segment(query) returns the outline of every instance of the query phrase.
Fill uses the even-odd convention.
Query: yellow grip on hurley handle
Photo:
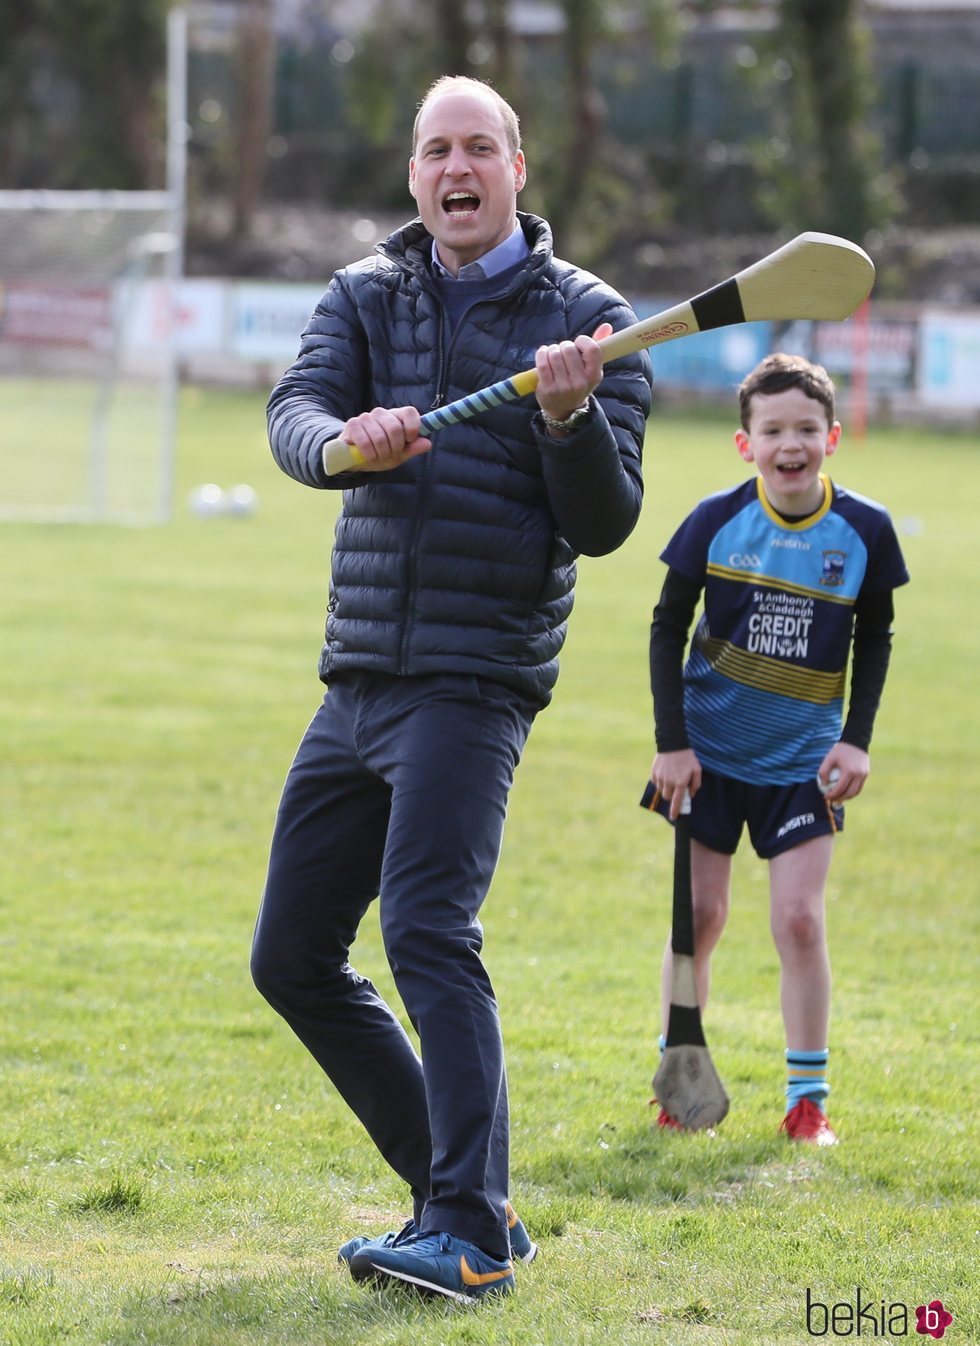
[[[324,469],[329,477],[348,471],[357,469],[366,461],[358,449],[339,438],[324,443],[321,450]]]

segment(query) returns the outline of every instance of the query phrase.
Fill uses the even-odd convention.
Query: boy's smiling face
[[[779,512],[794,515],[805,515],[818,509],[823,501],[823,488],[819,479],[825,458],[833,454],[838,446],[841,430],[839,422],[828,423],[827,412],[820,402],[807,396],[800,388],[793,387],[769,395],[755,394],[751,400],[748,430],[737,430],[735,438],[739,453],[746,462],[754,462],[762,478],[768,502]]]

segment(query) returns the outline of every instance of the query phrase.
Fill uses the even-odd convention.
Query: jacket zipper
[[[416,586],[418,571],[417,548],[424,520],[431,450],[423,459],[420,465],[419,497],[409,549],[406,585],[408,602],[399,655],[399,675],[406,675],[408,671],[408,655],[417,602]],[[449,354],[444,343],[446,318],[444,309],[440,316],[439,338],[437,352],[437,379],[435,399],[432,404],[433,408],[441,404],[448,376]]]
[[[448,361],[446,357],[445,342],[445,327],[447,319],[444,309],[440,318],[439,337],[437,351],[437,379],[435,395],[430,405],[430,410],[440,407],[444,401],[448,372]]]
[[[427,492],[430,452],[423,459],[420,465],[421,479],[419,486],[419,507],[416,513],[410,546],[406,581],[407,593],[411,603],[406,610],[406,617],[399,654],[398,670],[400,675],[406,675],[408,671],[408,653],[416,607],[416,586],[418,570],[417,555],[417,546],[425,516],[424,506]],[[444,308],[441,313],[439,339],[437,351],[437,378],[436,391],[430,410],[442,405],[445,399],[452,354],[457,332],[468,314],[483,301],[475,301],[461,316],[446,346],[445,331],[448,318]],[[414,272],[414,268],[406,265],[406,269]]]
[[[410,604],[406,610],[406,616],[399,656],[399,673],[404,676],[408,671],[408,654],[416,607],[416,586],[418,570],[417,547],[425,517],[425,506],[431,453],[436,451],[435,447],[424,457],[420,465],[421,479],[419,486],[419,507],[416,512],[408,559],[407,588]],[[441,314],[439,340],[437,351],[437,380],[435,397],[431,405],[433,409],[441,405],[445,400],[456,333],[469,313],[483,301],[476,301],[462,315],[447,344],[445,334],[448,319],[444,309]]]

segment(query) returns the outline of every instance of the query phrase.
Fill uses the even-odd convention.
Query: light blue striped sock
[[[786,1099],[787,1112],[804,1097],[808,1097],[822,1109],[830,1090],[827,1078],[829,1047],[821,1050],[809,1051],[787,1049],[785,1054],[787,1069]]]

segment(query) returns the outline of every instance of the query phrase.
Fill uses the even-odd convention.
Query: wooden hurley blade
[[[604,362],[689,335],[746,322],[814,319],[842,321],[856,311],[870,293],[875,280],[875,266],[865,251],[846,239],[817,232],[806,232],[737,274],[690,299],[641,322],[614,333],[600,341]]]
[[[699,1130],[721,1123],[729,1109],[729,1100],[706,1046],[682,1044],[672,1047],[667,1045],[653,1081],[653,1089],[658,1103],[686,1130]]]

